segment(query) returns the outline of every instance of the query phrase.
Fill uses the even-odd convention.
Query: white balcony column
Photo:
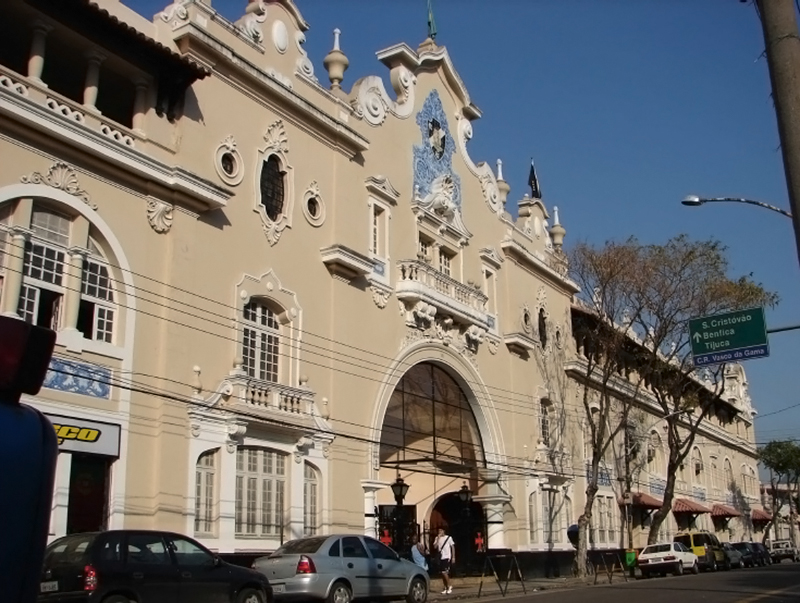
[[[135,93],[133,109],[133,117],[132,122],[133,130],[140,135],[144,135],[145,131],[145,121],[148,108],[147,102],[149,89],[148,84],[145,80],[138,80],[134,82],[135,88]]]
[[[0,315],[21,318],[17,312],[22,285],[24,264],[24,254],[25,246],[32,233],[29,229],[16,226],[11,228],[11,237],[10,246],[7,252],[7,262],[2,297],[0,301]]]
[[[301,538],[304,534],[304,516],[305,506],[304,493],[305,475],[304,471],[305,467],[305,456],[299,452],[295,452],[287,458],[291,460],[290,490],[289,497],[290,504],[289,509],[289,532],[285,540]]]
[[[479,475],[484,484],[480,494],[473,497],[473,501],[481,503],[485,512],[487,529],[486,540],[487,549],[499,549],[506,548],[504,528],[504,507],[512,498],[503,492],[498,483],[501,475],[499,471],[485,469],[480,471]]]
[[[389,487],[386,482],[371,480],[361,480],[361,484],[364,491],[364,534],[374,538],[379,538],[378,529],[379,518],[377,515],[377,490]]]
[[[44,83],[41,78],[43,73],[46,45],[47,34],[52,30],[52,26],[47,24],[42,21],[36,21],[33,25],[33,33],[30,53],[28,61],[28,77],[36,82],[40,84]]]
[[[71,247],[68,251],[69,257],[69,261],[67,265],[65,277],[63,282],[65,290],[64,301],[64,310],[62,326],[62,330],[76,332],[77,327],[82,287],[82,274],[84,262],[89,253],[89,250],[81,247]]]
[[[87,64],[84,88],[83,101],[84,107],[91,111],[98,112],[96,105],[99,83],[100,67],[106,56],[95,50],[90,50],[85,56],[87,60]]]
[[[219,450],[220,460],[219,514],[218,529],[218,536],[221,548],[224,547],[228,550],[234,550],[236,537],[236,481],[237,469],[236,462],[238,445],[236,439],[230,439]],[[237,431],[235,436],[241,437]],[[246,429],[242,428],[242,432]]]

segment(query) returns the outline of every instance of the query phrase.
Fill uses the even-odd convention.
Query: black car
[[[761,565],[757,559],[758,555],[752,543],[746,542],[738,542],[731,545],[742,554],[742,565],[745,567],[753,567],[757,564]]]
[[[191,538],[170,532],[134,530],[111,531],[70,535],[54,541],[46,548],[38,603],[127,603],[134,601],[146,603],[272,603],[272,588],[264,575],[250,569],[228,564]]]
[[[760,566],[771,565],[773,561],[769,551],[763,543],[759,542],[754,542],[749,544],[753,547],[756,554],[756,559],[755,563]]]

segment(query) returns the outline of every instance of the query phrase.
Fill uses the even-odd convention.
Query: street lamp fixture
[[[458,492],[458,496],[462,503],[469,504],[472,500],[473,494],[466,483],[465,481],[462,486]]]
[[[734,203],[743,203],[757,206],[779,213],[791,219],[792,215],[790,212],[766,203],[749,199],[724,197],[720,198],[702,198],[695,195],[688,195],[680,202],[686,206],[695,207],[703,205],[706,203],[729,202]]]
[[[391,484],[391,488],[396,502],[398,506],[402,506],[410,485],[405,483],[398,473],[396,480]]]

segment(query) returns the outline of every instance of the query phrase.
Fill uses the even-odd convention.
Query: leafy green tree
[[[791,533],[793,543],[796,543],[794,519],[796,511],[791,499],[796,499],[800,480],[800,447],[793,442],[785,441],[771,441],[759,449],[759,461],[769,471],[770,477],[772,518],[766,527],[763,540],[767,540],[778,519],[779,512],[783,502],[780,490],[780,485],[785,484],[787,488],[786,498],[789,504]]]

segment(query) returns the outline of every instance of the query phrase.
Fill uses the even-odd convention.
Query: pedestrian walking
[[[455,559],[455,547],[454,542],[451,536],[447,535],[445,529],[441,527],[438,530],[438,535],[434,542],[434,548],[437,554],[444,587],[442,594],[451,594],[453,589],[451,584],[450,575],[452,565]]]

